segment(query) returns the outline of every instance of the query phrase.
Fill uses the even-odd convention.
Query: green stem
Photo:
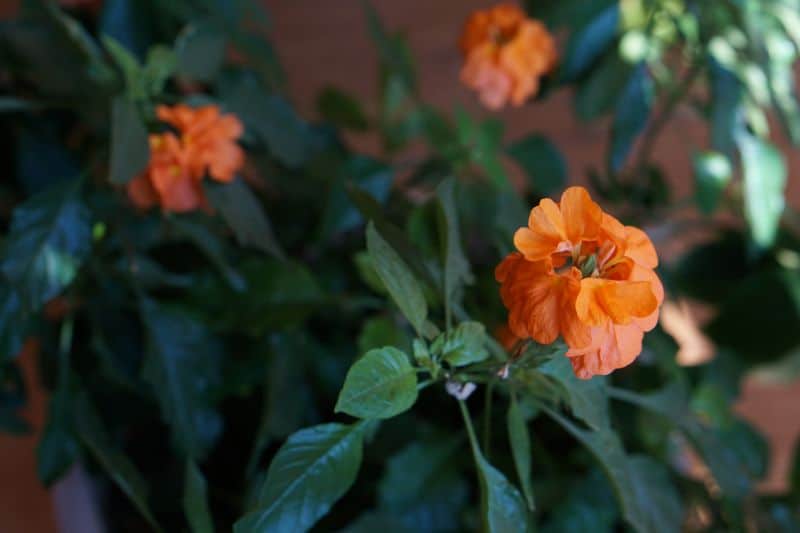
[[[702,71],[702,65],[696,62],[690,66],[688,73],[680,85],[668,95],[662,108],[655,118],[653,119],[644,136],[642,142],[634,168],[637,172],[641,172],[647,163],[657,140],[662,130],[670,120],[679,103],[686,97],[698,76]]]
[[[487,384],[485,391],[484,413],[483,428],[483,438],[482,440],[485,457],[489,459],[491,451],[490,445],[491,431],[491,416],[493,395],[494,379]]]
[[[481,452],[476,435],[466,403],[462,400],[458,400],[459,405],[469,439],[473,454],[477,462],[481,456]]]
[[[67,385],[69,374],[70,355],[74,330],[74,319],[70,316],[65,318],[60,329],[59,342],[59,357],[58,380],[58,386],[62,387]]]

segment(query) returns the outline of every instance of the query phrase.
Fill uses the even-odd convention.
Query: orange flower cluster
[[[159,203],[164,211],[185,212],[208,207],[201,183],[206,174],[216,181],[226,183],[231,181],[244,162],[244,153],[236,142],[243,132],[243,124],[233,115],[223,115],[215,105],[194,108],[184,105],[177,105],[173,107],[159,106],[156,111],[157,117],[172,126],[179,133],[168,132],[150,135],[150,161],[145,171],[128,184],[128,196],[137,207],[149,208]]]
[[[635,227],[622,225],[616,218],[602,211],[583,187],[571,187],[564,192],[559,205],[546,198],[531,210],[527,228],[518,229],[514,236],[516,251],[511,253],[498,266],[494,275],[501,284],[500,292],[504,304],[509,311],[509,329],[519,338],[531,338],[542,344],[551,344],[561,335],[569,348],[567,353],[577,377],[587,379],[598,374],[606,374],[630,364],[641,353],[643,333],[655,327],[664,294],[663,287],[654,270],[658,262],[655,249],[646,234]]]
[[[466,60],[461,72],[462,82],[479,93],[483,103],[490,109],[499,109],[509,101],[518,107],[538,91],[540,77],[552,71],[557,61],[557,53],[554,39],[541,22],[527,18],[520,7],[510,4],[501,4],[489,9],[474,12],[466,22],[460,42],[460,46]]]

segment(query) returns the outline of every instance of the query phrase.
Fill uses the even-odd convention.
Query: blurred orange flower
[[[532,338],[542,344],[552,343],[560,334],[569,348],[567,354],[578,377],[587,379],[597,374],[607,374],[632,362],[640,353],[643,334],[655,326],[664,296],[663,286],[654,271],[658,261],[655,249],[646,234],[637,228],[623,225],[612,216],[603,212],[582,187],[571,187],[564,192],[559,205],[546,198],[530,212],[528,227],[517,230],[513,240],[518,251],[508,255],[496,268],[496,278],[501,284],[501,297],[509,312],[509,329],[520,338]]]
[[[216,105],[194,108],[184,105],[171,106],[159,106],[156,111],[157,117],[175,128],[180,137],[171,132],[150,135],[150,161],[146,170],[128,184],[128,193],[131,200],[138,208],[149,208],[159,203],[164,211],[185,212],[209,207],[202,188],[202,181],[207,174],[214,180],[225,183],[230,182],[244,163],[244,153],[236,142],[244,130],[241,123],[234,115],[222,115]]]
[[[492,110],[502,108],[509,101],[515,106],[519,106],[538,92],[539,79],[555,67],[557,60],[556,44],[552,36],[541,22],[527,18],[523,10],[512,4],[500,4],[486,10],[476,11],[467,19],[459,44],[466,60],[461,72],[461,79],[464,84],[478,92],[483,103]]]

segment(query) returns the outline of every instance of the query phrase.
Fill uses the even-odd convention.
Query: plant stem
[[[700,63],[694,62],[690,67],[685,77],[680,85],[667,96],[665,103],[648,128],[643,137],[641,146],[634,167],[637,173],[642,171],[650,157],[656,141],[664,127],[670,120],[679,103],[686,97],[698,75],[702,72],[702,67]]]
[[[460,409],[473,453],[477,462],[481,456],[481,452],[476,435],[468,409],[464,400],[458,400]]]
[[[493,395],[494,379],[487,384],[485,391],[484,415],[483,424],[483,431],[482,440],[485,457],[488,459],[491,453],[490,449],[491,427],[491,417]]]

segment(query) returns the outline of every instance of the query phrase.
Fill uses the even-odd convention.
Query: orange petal
[[[579,320],[575,311],[575,299],[580,288],[580,272],[573,268],[565,275],[558,275],[553,272],[549,261],[527,261],[521,254],[512,253],[496,268],[496,277],[502,284],[500,293],[504,304],[509,311],[509,327],[516,336],[523,338],[530,337],[542,344],[552,343],[559,335],[563,335],[568,342],[577,345],[587,345],[590,339],[588,327]]]
[[[137,208],[143,209],[147,209],[157,204],[158,200],[157,194],[151,183],[148,174],[143,174],[136,177],[129,182],[127,186],[127,192],[130,199]]]
[[[591,328],[592,343],[588,348],[580,350],[571,349],[566,354],[570,359],[576,376],[581,379],[588,379],[595,375],[606,375],[617,369],[622,368],[632,363],[641,352],[643,333],[636,324],[622,325],[608,323],[604,326]]]
[[[591,198],[588,192],[583,187],[575,186],[565,190],[561,197],[560,208],[564,223],[566,238],[575,245],[583,240],[593,240],[597,238],[602,223],[603,213],[601,209]]]
[[[624,228],[626,239],[625,255],[644,267],[651,268],[656,268],[658,265],[658,259],[657,254],[652,242],[645,232],[633,226],[625,226]]]
[[[617,324],[629,324],[634,317],[641,318],[647,317],[657,309],[658,302],[648,281],[615,281],[596,278],[587,278],[580,281],[581,288],[576,301],[576,308],[578,316],[584,323],[594,326],[604,325],[608,319]]]

